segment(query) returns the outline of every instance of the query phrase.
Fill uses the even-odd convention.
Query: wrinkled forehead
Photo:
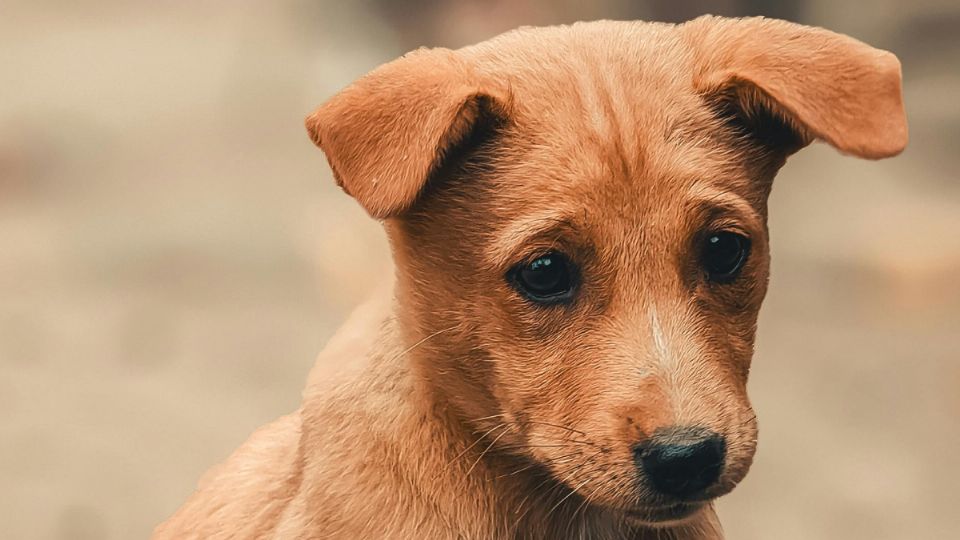
[[[680,232],[688,221],[706,222],[709,214],[720,212],[753,218],[762,210],[755,209],[756,197],[751,197],[752,182],[742,164],[708,138],[668,130],[650,130],[648,126],[629,126],[616,115],[595,121],[583,115],[577,128],[542,132],[518,124],[501,142],[510,150],[497,155],[493,174],[488,177],[487,205],[497,227],[504,229],[503,237],[520,239],[542,229],[549,234],[563,228],[578,235],[590,230],[608,237],[637,237]]]
[[[519,33],[506,35],[473,52],[486,75],[508,86],[511,100],[509,153],[504,161],[511,171],[530,178],[547,178],[543,191],[560,193],[588,189],[598,196],[611,186],[617,197],[628,195],[639,202],[642,194],[654,188],[662,195],[675,190],[679,195],[700,181],[737,175],[737,161],[726,151],[717,130],[719,123],[703,99],[693,91],[691,63],[687,49],[676,37],[672,26],[630,22],[591,24],[538,31],[538,40]],[[624,186],[631,186],[633,193],[627,193]]]
[[[634,130],[619,128],[646,127],[650,130],[670,129],[676,122],[675,114],[695,104],[696,100],[692,90],[692,59],[688,46],[679,40],[674,27],[640,22],[602,22],[514,31],[464,51],[480,72],[496,85],[506,85],[514,98],[513,113],[521,119],[531,122],[543,119],[542,131],[549,131],[550,124],[563,123],[562,128],[575,127],[606,135],[625,135]],[[628,144],[633,137],[625,137]]]

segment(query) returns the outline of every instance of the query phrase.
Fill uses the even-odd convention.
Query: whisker
[[[548,474],[546,478],[545,478],[538,484],[534,488],[530,490],[520,503],[515,511],[515,513],[519,512],[522,508],[531,495],[537,492],[538,489],[551,480],[556,482],[556,478],[552,474]],[[518,520],[522,519],[522,515]]]
[[[552,480],[557,483],[549,490],[552,492],[566,486],[566,481],[576,475],[585,467],[592,464],[592,460],[603,452],[604,448],[590,455],[580,464],[572,468],[570,472],[562,479],[559,480],[551,474],[541,482],[527,494],[515,510],[515,514],[519,512],[523,507],[532,494],[536,492],[545,483]],[[515,523],[515,528],[519,523],[529,512],[531,508],[528,507],[517,519]],[[571,495],[569,494],[560,501],[566,500]]]
[[[537,466],[544,466],[550,464],[559,464],[581,455],[581,452],[577,451],[554,458],[547,458],[547,464],[543,464],[536,462],[531,463],[513,472],[502,474],[496,477],[497,479],[512,476],[528,470]]]
[[[574,444],[578,444],[595,447],[595,445],[587,441],[568,441],[570,442],[559,444],[528,445],[520,444],[503,446],[502,449],[523,449],[546,448],[569,448]]]
[[[469,422],[474,423],[486,420],[488,420],[496,418],[500,418],[507,415],[504,413],[499,413],[501,414],[496,414],[479,418],[474,419],[469,421]]]
[[[459,453],[452,459],[448,462],[447,467],[448,467],[458,460],[487,436],[496,429],[508,426],[504,423],[500,423],[489,430],[479,437],[471,444]]]
[[[425,343],[429,340],[439,335],[449,331],[453,330],[458,327],[456,325],[450,327],[439,330],[423,338],[394,356],[391,360],[391,362],[395,361],[401,358],[412,351]]]
[[[579,434],[585,437],[588,437],[587,433],[570,427],[541,421],[527,420],[528,423],[549,426]]]
[[[559,506],[578,491],[582,487],[587,483],[589,479],[585,480],[572,489],[569,493],[558,501],[548,512],[545,518],[550,516]]]
[[[570,525],[571,523],[571,527],[576,520],[577,515],[581,510],[585,508],[590,498],[588,497],[594,495],[598,491],[599,487],[595,486],[591,492],[589,496],[587,496],[582,496],[583,500],[579,506],[575,510],[571,516]],[[581,527],[581,533],[583,532],[582,525]]]
[[[508,473],[502,474],[494,478],[498,479],[515,475],[521,473],[530,469],[538,465],[536,463],[532,463],[518,470]]]
[[[481,453],[465,473],[465,476],[468,476],[484,456],[496,443],[496,442],[508,432],[508,429],[505,429],[495,438],[491,442]]]
[[[587,433],[571,427],[559,424],[537,420],[525,420],[525,423],[547,426],[565,430],[571,432],[576,433],[585,437],[589,437]],[[501,418],[507,415],[505,413],[501,413],[469,420],[473,423],[496,418]]]

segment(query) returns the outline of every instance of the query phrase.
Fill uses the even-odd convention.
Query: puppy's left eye
[[[533,301],[546,304],[560,303],[568,300],[572,297],[574,284],[574,266],[566,256],[557,252],[551,252],[537,258],[530,262],[515,267],[510,273],[512,280],[519,291]]]
[[[734,280],[747,260],[750,249],[750,240],[746,236],[730,231],[718,231],[707,234],[701,248],[700,261],[708,276],[711,281],[722,283],[727,283]]]

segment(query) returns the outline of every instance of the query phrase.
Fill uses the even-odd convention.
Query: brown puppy
[[[361,308],[322,353],[297,412],[263,428],[206,479],[185,506],[156,530],[156,537],[405,539],[716,538],[723,536],[709,501],[730,491],[746,474],[754,453],[757,426],[746,393],[756,322],[768,279],[767,200],[773,177],[789,155],[818,138],[848,154],[873,159],[898,154],[908,140],[896,57],[839,34],[775,20],[704,17],[681,25],[606,21],[551,28],[524,28],[463,50],[418,50],[375,70],[335,96],[306,120],[311,137],[325,152],[339,184],[387,228],[396,262],[396,286],[384,301]]]

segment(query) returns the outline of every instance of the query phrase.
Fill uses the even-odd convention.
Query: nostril
[[[717,481],[722,471],[725,455],[725,440],[718,435],[702,428],[672,428],[657,432],[646,442],[635,449],[635,460],[654,488],[661,493],[683,499],[690,499],[695,497]]]

